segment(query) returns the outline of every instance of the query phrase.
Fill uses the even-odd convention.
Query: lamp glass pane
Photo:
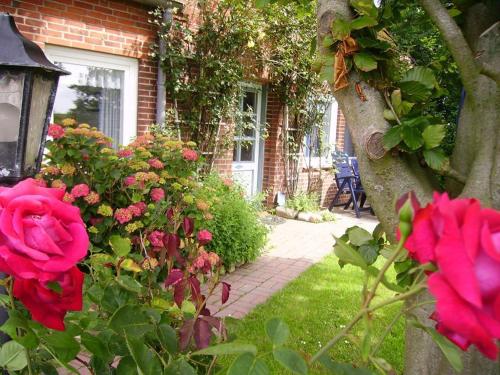
[[[36,162],[40,150],[47,113],[47,108],[52,88],[55,80],[41,75],[35,75],[33,83],[31,104],[29,120],[29,125],[27,137],[25,163],[25,171],[28,173],[35,173]]]
[[[19,134],[21,115],[25,74],[23,73],[0,69],[0,178],[4,177],[17,175],[20,166],[16,164],[16,157],[17,145]]]

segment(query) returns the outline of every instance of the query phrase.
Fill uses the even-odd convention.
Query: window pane
[[[238,142],[234,142],[233,151],[233,161],[238,161],[238,155],[237,157],[238,151]]]
[[[241,155],[240,160],[243,161],[253,161],[254,147],[254,142],[245,141],[247,142],[241,142]]]
[[[256,93],[254,92],[249,91],[245,91],[243,99],[243,106],[242,110],[245,111],[256,113]]]
[[[19,134],[19,129],[23,94],[24,82],[24,73],[18,73],[6,71],[0,72],[0,164],[0,176],[8,176],[20,166],[16,166],[16,158],[17,142]]]
[[[91,126],[95,126],[105,134],[113,138],[115,145],[122,140],[123,105],[124,71],[71,63],[59,63],[60,66],[72,73],[70,76],[61,76],[54,106],[54,122],[59,122],[64,118],[73,118],[80,123],[87,123]]]

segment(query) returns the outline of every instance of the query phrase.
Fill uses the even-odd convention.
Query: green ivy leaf
[[[0,367],[6,368],[10,371],[19,371],[23,369],[27,366],[27,358],[26,351],[24,347],[18,343],[14,341],[9,341],[2,346],[0,350]]]
[[[361,71],[367,72],[371,71],[377,68],[378,65],[376,60],[373,56],[372,54],[365,52],[359,52],[354,55],[354,63],[358,69],[363,70]]]
[[[405,143],[411,150],[415,150],[419,148],[423,145],[424,142],[421,131],[417,128],[416,127],[404,126],[402,129],[402,137]]]
[[[373,238],[371,234],[366,230],[358,226],[350,227],[347,231],[348,237],[351,244],[356,246],[360,246],[369,242],[373,240]]]
[[[237,357],[231,365],[226,375],[269,375],[269,370],[266,364],[263,360],[256,358],[255,354],[249,353],[243,353]]]
[[[443,151],[440,149],[432,149],[430,150],[424,150],[423,153],[424,158],[429,167],[433,169],[438,170],[442,169],[444,165],[447,160],[447,158]]]
[[[109,244],[111,247],[114,253],[118,256],[123,257],[129,254],[131,250],[131,240],[128,238],[124,238],[118,235],[112,235],[109,240]]]
[[[286,348],[278,348],[273,350],[273,355],[276,361],[277,361],[284,367],[290,371],[295,374],[302,375],[307,375],[308,371],[307,365],[304,359],[296,352],[290,349]]]
[[[431,149],[439,146],[444,138],[446,133],[444,125],[432,125],[426,127],[423,132],[422,136],[424,140],[424,145],[426,149]]]
[[[255,355],[257,353],[257,349],[255,345],[249,344],[230,343],[226,343],[208,347],[204,349],[194,352],[193,355],[223,355],[243,353],[250,353]]]
[[[350,264],[358,266],[364,269],[368,266],[362,257],[356,250],[346,243],[339,238],[336,238],[336,242],[334,248],[335,255],[339,258],[339,260],[346,264]]]
[[[360,16],[352,21],[351,24],[351,28],[354,30],[359,30],[368,27],[372,27],[378,24],[378,23],[377,19],[369,16]]]
[[[387,131],[388,132],[384,134],[384,147],[386,150],[390,150],[397,146],[401,141],[402,140],[401,131],[401,126],[397,125],[398,126],[394,126]]]
[[[337,40],[342,40],[349,36],[351,31],[351,26],[350,22],[345,20],[341,18],[336,18],[332,24],[332,36]]]
[[[273,318],[268,320],[266,324],[266,334],[270,339],[274,346],[281,346],[286,342],[288,338],[290,333],[288,325],[280,318]]]

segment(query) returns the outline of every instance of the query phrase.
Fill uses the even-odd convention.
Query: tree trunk
[[[471,40],[478,41],[469,47],[459,48],[455,45],[452,53],[460,68],[467,94],[458,125],[457,141],[450,165],[467,178],[465,186],[452,185],[453,190],[458,195],[478,198],[486,205],[500,209],[500,138],[498,122],[500,105],[498,87],[498,82],[491,78],[496,73],[478,74],[484,62],[497,69],[500,65],[498,60],[499,42],[498,23],[486,32],[471,21]],[[404,193],[413,190],[424,204],[428,202],[437,188],[430,173],[421,167],[414,159],[388,154],[377,160],[371,160],[367,152],[367,143],[375,133],[385,133],[389,126],[382,115],[386,105],[380,92],[363,82],[358,82],[367,100],[361,102],[353,85],[360,80],[354,72],[349,74],[349,86],[334,93],[344,115],[351,134],[363,181],[363,185],[369,200],[384,229],[389,235],[394,234],[397,222],[394,206],[395,200]],[[405,375],[448,375],[455,374],[431,338],[419,328],[407,327],[406,342]],[[338,16],[348,19],[352,17],[348,0],[319,0],[317,13],[318,27],[318,44],[322,53],[332,53],[321,49],[323,38],[330,34],[332,21]],[[500,371],[498,364],[487,359],[471,347],[463,356],[464,370],[462,375],[498,375]],[[444,37],[448,42],[458,40],[458,44],[467,43],[451,17],[446,18],[442,25],[455,27],[450,38]],[[434,326],[428,318],[433,309],[431,305],[418,310],[417,314],[422,323]],[[423,5],[433,6],[442,11],[441,5],[435,0],[422,0]],[[479,7],[475,10],[494,16],[494,10]],[[475,60],[470,50],[481,53],[479,59]],[[415,299],[431,298],[427,293],[423,293]],[[442,21],[438,16],[430,14],[434,21]],[[468,14],[467,19],[476,19]]]

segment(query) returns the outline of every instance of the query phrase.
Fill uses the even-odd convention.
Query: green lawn
[[[273,317],[280,317],[289,325],[291,333],[287,346],[305,353],[313,354],[347,323],[356,312],[360,304],[360,293],[363,275],[357,268],[348,265],[341,270],[335,257],[330,256],[309,269],[266,302],[256,308],[242,320],[229,322],[230,333],[235,333],[238,341],[256,344],[260,353],[271,350],[271,345],[266,338],[264,328],[266,321]],[[400,373],[403,366],[404,344],[404,321],[399,321],[385,341],[379,353],[385,359]],[[345,341],[333,348],[331,355],[336,362],[356,362],[359,357],[355,346]],[[378,338],[401,306],[395,305],[377,312],[374,327],[373,337]],[[288,374],[285,370],[267,356],[265,356],[272,374]],[[221,364],[227,368],[234,357],[222,358]],[[309,372],[315,374],[325,373],[318,367]],[[386,294],[382,289],[381,296]]]

